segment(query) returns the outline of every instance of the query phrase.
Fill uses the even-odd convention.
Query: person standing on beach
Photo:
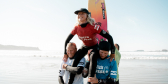
[[[107,41],[101,41],[99,44],[99,49],[98,53],[99,51],[98,55],[99,55],[97,59],[97,64],[96,73],[95,77],[92,77],[88,78],[88,84],[93,84],[91,83],[96,84],[115,84],[117,76],[117,64],[115,60],[113,59],[111,62],[109,58],[110,42],[109,44]],[[91,59],[88,59],[88,62],[86,64],[85,68],[82,73],[82,74],[84,78],[87,77],[88,73],[89,65],[90,62],[89,61]],[[90,51],[89,49],[88,54],[90,54],[91,49]]]
[[[67,61],[65,62],[63,61],[61,65],[61,69],[59,71],[59,77],[58,78],[59,84],[68,84],[68,80],[71,72],[72,73],[76,75],[75,76],[73,84],[83,84],[83,79],[82,74],[81,74],[85,65],[85,58],[82,58],[77,66],[78,67],[71,67],[72,63],[74,59],[74,55],[75,55],[77,51],[76,44],[74,43],[68,43],[66,49],[68,57]],[[65,75],[65,82],[63,79],[64,73]]]
[[[97,40],[96,39],[96,34],[99,34],[107,39],[108,39],[108,41],[111,45],[111,53],[110,57],[116,56],[115,55],[115,49],[112,36],[107,33],[106,31],[102,30],[99,26],[94,24],[95,23],[94,19],[90,17],[90,13],[87,9],[83,8],[81,8],[81,9],[74,12],[76,15],[77,13],[77,19],[78,23],[71,32],[67,38],[65,42],[65,49],[67,45],[67,44],[74,36],[75,35],[77,34],[80,40],[82,40],[83,44],[83,46],[79,49],[75,55],[74,62],[72,63],[72,67],[76,67],[79,62],[87,53],[89,49],[93,49],[90,55],[89,77],[94,77],[94,75],[96,70],[97,60],[97,56],[99,56],[95,54],[97,54],[98,44]],[[75,74],[71,73],[70,76],[69,83],[67,84],[72,84],[75,76]],[[68,57],[67,55],[66,48],[65,50],[63,60],[66,61]],[[112,62],[112,57],[111,60]]]
[[[121,55],[119,51],[119,47],[120,48],[118,44],[114,44],[115,48],[116,46],[115,53],[115,59],[117,63],[117,73],[116,84],[119,84],[119,70],[118,69],[121,57]]]

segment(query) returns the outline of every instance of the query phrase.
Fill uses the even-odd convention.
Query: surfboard
[[[106,31],[107,31],[107,15],[105,3],[105,0],[88,0],[88,9],[90,13],[91,11],[91,17],[95,19],[96,23],[95,24],[100,26],[100,28]],[[107,40],[105,38],[97,34],[97,36],[96,36],[99,44],[100,41]]]

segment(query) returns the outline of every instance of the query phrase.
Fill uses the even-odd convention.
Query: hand
[[[67,54],[64,54],[64,56],[62,60],[65,62],[67,62],[68,56]]]
[[[88,73],[88,69],[86,68],[84,68],[83,71],[83,73]]]
[[[112,59],[114,58],[115,60],[115,54],[111,54],[110,57],[110,61],[114,60]]]
[[[88,71],[87,67],[86,69],[85,67],[82,72],[82,73],[85,77],[83,78],[87,77]]]
[[[90,49],[89,51],[88,49],[88,55],[87,53],[88,59],[89,62],[90,60],[90,55],[89,57],[90,52],[94,49]]]
[[[109,33],[108,29],[106,32],[109,34]]]
[[[94,77],[90,77],[88,78],[88,82],[91,82],[93,84],[94,83],[98,83],[98,79],[96,77],[96,73]]]
[[[65,70],[68,65],[67,64],[63,64],[62,66],[63,70],[64,68]]]

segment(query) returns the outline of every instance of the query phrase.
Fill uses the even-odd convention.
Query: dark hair
[[[99,50],[103,50],[108,51],[111,49],[111,44],[109,42],[105,41],[101,41],[99,44]]]
[[[118,50],[119,50],[119,46],[120,45],[116,44],[118,46]]]

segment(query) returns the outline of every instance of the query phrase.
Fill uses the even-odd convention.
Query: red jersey
[[[82,28],[80,25],[76,25],[72,31],[71,34],[73,35],[77,34],[79,39],[82,40],[83,44],[89,47],[92,46],[96,45],[97,43],[96,34],[101,34],[99,33],[103,30],[97,25],[93,25],[93,26],[88,23],[86,26],[87,27]]]

